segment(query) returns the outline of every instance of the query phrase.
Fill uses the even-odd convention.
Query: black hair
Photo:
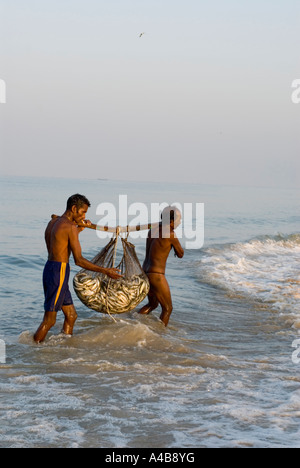
[[[175,219],[179,212],[180,213],[177,207],[171,206],[167,206],[163,211],[161,215],[161,219],[165,221],[169,221],[171,222],[175,220]]]
[[[77,206],[76,207],[78,211],[83,205],[87,205],[89,208],[91,205],[88,199],[84,196],[79,194],[75,194],[70,197],[69,198],[67,201],[67,210],[71,210],[73,205]]]

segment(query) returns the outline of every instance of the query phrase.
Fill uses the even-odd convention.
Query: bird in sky
[[[139,36],[140,39],[145,33],[146,32],[142,32]]]

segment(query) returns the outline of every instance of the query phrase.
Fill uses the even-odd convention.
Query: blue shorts
[[[63,305],[64,306],[72,305],[73,303],[71,295],[68,284],[70,273],[70,268],[69,263],[64,263],[52,261],[47,261],[47,262],[44,268],[43,277],[43,284],[44,288],[45,300],[44,306],[45,312],[56,312],[62,309]]]

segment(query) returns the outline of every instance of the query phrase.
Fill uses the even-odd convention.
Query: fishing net
[[[115,280],[103,274],[83,269],[74,277],[73,283],[74,289],[79,299],[89,308],[98,312],[110,314],[118,314],[128,312],[134,309],[138,304],[144,300],[148,293],[150,288],[149,281],[141,266],[136,254],[135,246],[122,238],[123,253],[121,261],[117,267],[125,277]],[[106,268],[111,268],[115,266],[118,237],[114,237],[91,262],[94,264]]]

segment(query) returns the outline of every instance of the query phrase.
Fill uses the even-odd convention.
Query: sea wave
[[[31,269],[42,268],[45,262],[45,258],[44,258],[39,255],[33,255],[24,253],[22,256],[18,255],[12,255],[0,254],[0,260],[1,270],[7,270],[5,269],[13,270],[17,271],[17,268],[24,268]]]
[[[288,236],[278,235],[273,237],[265,236],[243,243],[227,244],[220,246],[214,246],[203,251],[201,260],[197,265],[197,275],[199,280],[224,289],[230,293],[265,304],[272,309],[281,313],[289,315],[295,318],[294,325],[300,328],[299,298],[300,300],[300,234],[295,234]]]

